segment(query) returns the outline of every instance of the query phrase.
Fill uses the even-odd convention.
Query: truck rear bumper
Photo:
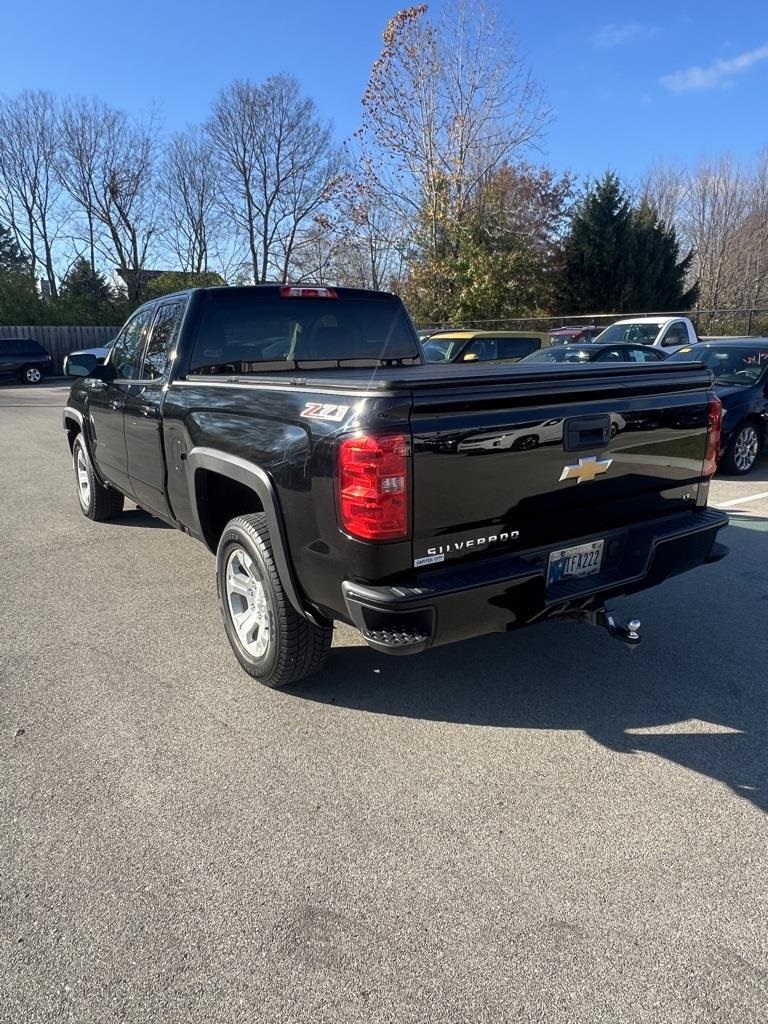
[[[568,608],[597,607],[609,599],[646,589],[698,566],[724,557],[728,550],[716,542],[717,532],[729,523],[727,515],[715,509],[704,509],[659,519],[649,523],[570,540],[575,545],[603,538],[605,555],[599,574],[561,581],[547,586],[548,559],[554,546],[417,574],[406,583],[379,587],[345,580],[342,589],[349,616],[372,648],[394,654],[417,653],[431,647],[496,632],[504,632],[558,615]]]

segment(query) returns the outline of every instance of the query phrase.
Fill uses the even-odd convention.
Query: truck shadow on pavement
[[[119,516],[115,517],[111,522],[111,525],[122,527],[139,527],[147,529],[171,530],[172,527],[140,508],[135,508],[124,509]]]
[[[645,593],[615,603],[616,610],[628,617],[635,614],[643,621],[644,644],[633,653],[599,629],[554,623],[434,650],[411,658],[391,658],[363,647],[335,648],[325,673],[290,691],[302,698],[373,713],[444,722],[517,729],[581,730],[608,749],[630,755],[640,752],[654,754],[727,785],[735,793],[768,812],[768,519],[734,514],[731,527],[721,536],[732,552],[722,563],[702,568]]]

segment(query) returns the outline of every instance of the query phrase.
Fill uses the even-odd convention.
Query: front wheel
[[[751,471],[757,461],[762,445],[762,436],[758,427],[753,422],[746,422],[736,429],[729,440],[722,462],[722,467],[725,472],[732,475],[745,475]]]
[[[95,521],[104,521],[119,515],[123,510],[124,496],[119,492],[102,484],[97,478],[82,434],[78,434],[74,441],[72,452],[76,489],[81,510],[86,517]]]
[[[43,374],[39,368],[35,366],[27,366],[22,369],[20,376],[22,382],[28,385],[35,385],[40,384],[43,378]]]
[[[318,671],[324,666],[332,642],[332,628],[316,626],[296,611],[285,592],[276,569],[266,518],[262,513],[234,518],[224,529],[217,549],[217,585],[223,624],[234,653],[242,667],[262,684],[271,687],[284,687]]]

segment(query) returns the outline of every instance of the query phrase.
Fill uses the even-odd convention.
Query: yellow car
[[[428,363],[487,362],[514,362],[544,347],[551,346],[549,334],[530,331],[496,331],[443,330],[433,333],[422,345],[422,352]]]

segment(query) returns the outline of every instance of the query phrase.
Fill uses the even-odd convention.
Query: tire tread
[[[236,647],[235,652],[246,671],[265,685],[274,688],[285,687],[320,671],[326,662],[332,644],[333,628],[317,626],[296,611],[285,592],[276,567],[266,518],[262,512],[237,517],[227,524],[220,541],[219,550],[232,539],[230,535],[233,530],[239,530],[246,534],[259,552],[268,572],[273,597],[276,626],[281,640],[276,661],[268,675],[261,674],[242,657]],[[221,589],[224,583],[219,579],[222,614],[228,614],[224,607],[226,599]]]

